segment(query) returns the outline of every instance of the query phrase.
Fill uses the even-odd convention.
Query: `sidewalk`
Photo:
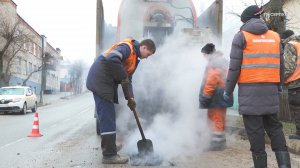
[[[44,94],[43,97],[43,105],[37,105],[39,106],[43,106],[54,103],[58,101],[61,101],[63,99],[67,99],[73,95],[73,93],[71,92],[57,92],[53,94]],[[36,95],[37,97],[37,101],[40,102],[40,95]]]
[[[238,114],[238,111],[231,108],[228,108],[227,111],[227,120],[226,122],[227,126],[226,131],[230,134],[237,134],[241,136],[246,139],[247,139],[247,136],[244,127],[243,123],[242,116]],[[287,135],[286,137],[287,145],[291,153],[295,154],[295,156],[299,156],[300,154],[300,141],[298,140],[290,140]],[[300,168],[300,157],[296,157],[292,158],[291,156],[292,167],[295,168]],[[285,133],[286,133],[288,128],[290,124],[288,124],[284,122],[282,122]],[[266,143],[270,144],[270,141],[268,137],[266,135]]]

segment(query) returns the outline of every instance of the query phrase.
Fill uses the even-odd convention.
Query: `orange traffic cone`
[[[34,122],[33,123],[32,131],[33,132],[29,133],[28,137],[39,137],[44,135],[40,134],[39,129],[39,123],[38,116],[38,112],[35,112]]]

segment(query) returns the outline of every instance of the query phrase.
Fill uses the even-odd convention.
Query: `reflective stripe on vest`
[[[128,58],[124,61],[122,61],[122,63],[125,68],[127,72],[128,76],[131,76],[135,70],[136,66],[137,59],[136,55],[134,51],[134,45],[132,41],[132,39],[128,38],[116,43],[110,48],[104,52],[104,57],[108,56],[110,52],[111,53],[114,53],[122,59],[123,57],[121,53],[112,49],[116,48],[115,47],[119,45],[124,43],[128,45],[130,48],[131,53],[130,54]]]
[[[293,45],[295,47],[298,57],[297,55],[296,61],[297,65],[295,70],[291,76],[290,76],[286,79],[285,83],[288,83],[294,81],[298,79],[300,79],[300,43],[298,42],[290,41],[289,43]]]
[[[274,83],[280,82],[280,40],[279,35],[275,32],[270,30],[265,33],[261,35],[256,35],[248,32],[242,31],[244,35],[246,42],[246,46],[243,52],[243,56],[240,75],[237,83],[248,83],[271,82],[276,82]]]

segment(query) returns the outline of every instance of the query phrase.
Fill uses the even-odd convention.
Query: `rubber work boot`
[[[104,135],[101,135],[101,147],[103,156],[113,156],[117,155],[116,142],[116,134],[108,134]]]
[[[119,152],[123,147],[123,145],[121,144],[117,144],[116,147],[116,151]]]
[[[275,153],[278,165],[279,168],[291,168],[290,158],[289,153],[288,151],[276,151]]]
[[[300,135],[295,134],[291,134],[290,136],[289,134],[289,139],[291,139],[300,140]]]
[[[210,144],[209,150],[212,151],[223,151],[226,147],[226,141],[220,142],[218,142],[212,141]]]
[[[105,135],[101,135],[101,147],[103,156],[102,161],[103,164],[124,164],[128,162],[128,157],[124,157],[117,154],[116,138],[116,134],[107,134]],[[121,149],[120,147],[119,149]]]
[[[265,154],[252,154],[252,155],[254,166],[253,168],[267,168],[267,155]]]
[[[214,151],[221,151],[225,149],[226,147],[226,137],[224,133],[219,133],[219,132],[217,133],[213,133],[212,136],[212,141],[211,141],[209,150]]]
[[[103,156],[102,161],[103,164],[126,164],[128,161],[129,160],[128,157],[124,156],[121,156],[117,154],[118,155],[110,156]]]

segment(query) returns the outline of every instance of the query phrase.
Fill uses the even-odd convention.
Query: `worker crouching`
[[[232,95],[226,102],[223,97],[225,81],[227,75],[228,67],[228,62],[223,56],[223,54],[215,49],[215,44],[209,43],[203,47],[201,51],[203,55],[208,61],[205,72],[200,91],[199,100],[200,104],[200,108],[204,109],[208,109],[207,114],[208,114],[208,118],[212,125],[212,136],[211,141],[210,150],[223,150],[226,145],[225,127],[226,119],[226,108],[233,106],[233,99]]]

